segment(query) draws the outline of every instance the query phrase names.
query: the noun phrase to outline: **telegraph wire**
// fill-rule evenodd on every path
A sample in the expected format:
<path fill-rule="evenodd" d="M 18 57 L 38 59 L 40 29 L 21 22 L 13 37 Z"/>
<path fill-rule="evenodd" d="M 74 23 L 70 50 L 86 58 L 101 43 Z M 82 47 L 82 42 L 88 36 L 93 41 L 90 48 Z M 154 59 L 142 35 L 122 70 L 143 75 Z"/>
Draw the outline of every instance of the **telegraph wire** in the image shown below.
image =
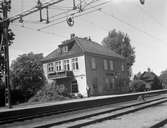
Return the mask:
<path fill-rule="evenodd" d="M 50 19 L 57 17 L 64 14 L 64 15 L 74 10 L 72 9 L 70 9 L 59 13 L 52 16 L 50 16 Z"/>
<path fill-rule="evenodd" d="M 65 0 L 55 0 L 57 1 L 52 0 L 51 1 L 44 3 L 43 3 L 41 7 L 37 7 L 39 6 L 37 5 L 28 10 L 24 11 L 9 18 L 5 19 L 0 22 L 3 22 L 9 20 L 11 22 L 15 21 L 16 20 L 20 19 L 20 17 L 24 17 L 36 12 L 38 12 L 40 9 L 38 8 L 42 8 L 41 9 L 41 10 L 45 8 L 47 8 L 54 5 L 64 1 Z"/>
<path fill-rule="evenodd" d="M 149 13 L 147 13 L 149 12 L 145 10 L 139 6 L 140 10 L 144 13 L 141 13 L 145 15 L 148 17 L 153 21 L 156 23 L 160 26 L 161 26 L 161 29 L 162 27 L 165 31 L 167 28 L 167 26 L 161 24 L 154 16 Z"/>
<path fill-rule="evenodd" d="M 55 35 L 59 37 L 60 38 L 67 38 L 67 37 L 53 32 L 42 31 L 38 31 L 38 30 L 31 27 L 30 27 L 23 25 L 11 24 L 17 27 L 23 28 L 29 30 L 42 33 L 50 35 Z"/>
<path fill-rule="evenodd" d="M 121 23 L 122 23 L 130 27 L 139 32 L 141 32 L 148 36 L 148 37 L 153 38 L 160 41 L 167 42 L 157 37 L 156 36 L 149 33 L 131 24 L 115 16 L 101 10 L 98 10 L 105 15 L 109 16 L 113 18 Z"/>
<path fill-rule="evenodd" d="M 85 8 L 90 5 L 99 1 L 101 0 L 93 0 L 91 1 L 85 5 L 86 6 L 82 8 Z"/>
<path fill-rule="evenodd" d="M 85 11 L 87 11 L 103 5 L 109 2 L 104 2 L 94 6 L 86 9 Z M 66 18 L 67 16 L 63 16 L 56 19 L 50 20 L 50 22 L 53 22 L 58 20 Z M 79 13 L 82 13 L 82 12 L 75 12 L 70 15 L 74 15 Z M 52 19 L 54 17 L 58 16 L 58 15 L 51 16 L 50 19 Z M 73 10 L 71 10 L 72 12 Z M 69 11 L 67 11 L 68 13 Z M 84 12 L 83 12 L 84 13 Z"/>
<path fill-rule="evenodd" d="M 47 28 L 54 26 L 61 23 L 66 22 L 66 19 L 59 21 L 55 23 L 42 27 L 36 30 L 40 31 Z M 86 15 L 97 11 L 101 9 L 102 8 L 100 8 L 86 12 L 83 13 L 78 15 L 74 15 L 74 18 L 78 18 L 78 17 Z"/>
<path fill-rule="evenodd" d="M 108 31 L 110 31 L 105 28 L 101 26 L 97 25 L 92 21 L 91 22 L 89 18 L 89 20 L 87 19 L 88 20 L 83 19 L 81 19 L 87 23 L 94 25 L 95 27 L 101 30 L 108 32 Z"/>
<path fill-rule="evenodd" d="M 72 8 L 72 6 L 70 7 L 71 6 L 67 7 L 66 7 L 54 5 L 48 9 L 62 10 L 68 10 Z"/>
<path fill-rule="evenodd" d="M 105 2 L 101 3 L 92 7 L 86 9 L 85 11 L 81 12 L 75 12 L 70 15 L 73 15 L 75 17 L 73 18 L 78 17 L 91 13 L 92 13 L 101 9 L 102 8 L 98 8 L 96 7 L 100 7 L 98 6 L 102 7 L 102 5 L 104 5 L 108 3 L 109 2 Z M 54 25 L 56 25 L 62 23 L 66 21 L 66 19 L 63 19 L 67 17 L 68 16 L 63 16 L 61 17 L 60 17 L 56 19 L 50 20 L 50 22 L 58 21 L 58 22 L 48 25 L 38 29 L 39 30 L 45 29 L 50 27 Z M 95 9 L 93 8 L 97 8 L 98 9 L 92 10 L 90 9 Z M 91 10 L 92 11 L 87 11 L 90 10 Z M 80 15 L 75 15 L 78 14 Z"/>

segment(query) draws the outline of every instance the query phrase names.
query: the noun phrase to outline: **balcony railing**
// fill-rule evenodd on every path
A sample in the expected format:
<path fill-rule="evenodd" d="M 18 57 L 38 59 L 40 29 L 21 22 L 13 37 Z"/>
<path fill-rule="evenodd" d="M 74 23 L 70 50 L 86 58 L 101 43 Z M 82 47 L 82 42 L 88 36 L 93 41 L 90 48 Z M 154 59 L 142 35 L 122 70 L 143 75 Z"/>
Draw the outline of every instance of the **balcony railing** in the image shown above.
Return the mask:
<path fill-rule="evenodd" d="M 49 73 L 48 76 L 49 79 L 60 79 L 64 78 L 73 77 L 73 72 L 71 71 L 63 71 L 59 72 Z"/>

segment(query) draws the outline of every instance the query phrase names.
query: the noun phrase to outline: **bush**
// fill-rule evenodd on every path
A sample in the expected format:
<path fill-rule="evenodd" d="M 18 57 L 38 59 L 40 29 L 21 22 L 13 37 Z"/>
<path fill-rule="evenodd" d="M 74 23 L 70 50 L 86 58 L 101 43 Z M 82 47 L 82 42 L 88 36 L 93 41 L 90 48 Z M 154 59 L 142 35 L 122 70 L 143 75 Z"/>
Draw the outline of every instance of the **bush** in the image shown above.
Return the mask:
<path fill-rule="evenodd" d="M 141 92 L 145 90 L 146 84 L 143 80 L 135 80 L 130 83 L 130 87 L 129 87 L 131 92 Z"/>
<path fill-rule="evenodd" d="M 71 99 L 71 98 L 62 94 L 59 94 L 55 86 L 53 85 L 45 85 L 42 89 L 37 92 L 35 96 L 32 97 L 29 101 L 29 103 L 34 102 L 42 102 L 55 101 L 59 101 Z"/>

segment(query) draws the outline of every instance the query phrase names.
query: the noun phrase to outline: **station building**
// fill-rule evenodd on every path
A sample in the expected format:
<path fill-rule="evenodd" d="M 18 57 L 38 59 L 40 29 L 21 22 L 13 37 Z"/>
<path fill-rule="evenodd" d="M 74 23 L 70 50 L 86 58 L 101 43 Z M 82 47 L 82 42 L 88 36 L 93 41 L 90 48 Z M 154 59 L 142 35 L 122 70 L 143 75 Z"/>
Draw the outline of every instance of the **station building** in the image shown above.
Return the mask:
<path fill-rule="evenodd" d="M 70 39 L 63 42 L 59 45 L 57 49 L 56 49 L 48 55 L 42 60 L 44 72 L 48 82 L 54 84 L 58 89 L 60 93 L 74 94 L 75 95 L 80 94 L 85 97 L 90 96 L 95 96 L 113 94 L 123 93 L 128 91 L 128 74 L 127 69 L 125 64 L 126 60 L 121 56 L 117 54 L 113 51 L 87 38 L 82 38 L 76 37 L 72 34 Z"/>

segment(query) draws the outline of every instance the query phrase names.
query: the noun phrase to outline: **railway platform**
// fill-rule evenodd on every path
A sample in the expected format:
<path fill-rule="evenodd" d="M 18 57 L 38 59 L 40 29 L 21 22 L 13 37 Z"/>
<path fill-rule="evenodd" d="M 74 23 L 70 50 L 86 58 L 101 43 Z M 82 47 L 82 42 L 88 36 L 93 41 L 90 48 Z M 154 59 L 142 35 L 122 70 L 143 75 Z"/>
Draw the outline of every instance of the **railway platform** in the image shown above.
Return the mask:
<path fill-rule="evenodd" d="M 137 103 L 141 103 L 149 100 L 151 99 L 153 100 L 162 97 L 162 95 L 165 96 L 166 98 L 166 94 L 161 94 L 161 95 L 157 95 L 153 97 L 148 97 L 144 100 L 146 101 L 133 100 L 124 102 L 120 102 L 108 105 L 101 106 L 99 107 L 83 109 L 83 110 L 74 111 L 66 113 L 64 113 L 56 115 L 49 116 L 40 118 L 36 118 L 34 119 L 21 122 L 8 123 L 0 126 L 11 127 L 23 127 L 21 126 L 28 127 L 37 127 L 41 125 L 51 124 L 52 123 L 59 122 L 63 120 L 68 120 L 74 118 L 80 117 L 82 114 L 82 116 L 86 115 L 85 116 L 91 113 L 99 113 L 103 111 L 106 111 L 110 109 L 115 109 L 119 107 L 122 107 Z M 70 101 L 65 101 L 54 103 L 54 102 L 42 104 L 38 104 L 26 106 L 16 106 L 15 108 L 11 108 L 14 110 L 12 111 L 16 111 L 19 110 L 24 109 L 22 110 L 27 109 L 35 107 L 40 107 L 52 105 L 56 105 L 65 104 L 73 102 L 79 102 L 83 101 L 99 99 L 99 97 L 91 97 L 93 98 L 79 99 L 78 99 Z M 9 110 L 5 109 L 1 109 L 1 111 L 0 113 L 7 110 L 7 111 L 11 111 L 11 109 Z M 103 96 L 102 100 L 104 98 Z M 109 96 L 104 96 L 107 97 Z M 114 95 L 113 97 L 115 97 Z"/>

